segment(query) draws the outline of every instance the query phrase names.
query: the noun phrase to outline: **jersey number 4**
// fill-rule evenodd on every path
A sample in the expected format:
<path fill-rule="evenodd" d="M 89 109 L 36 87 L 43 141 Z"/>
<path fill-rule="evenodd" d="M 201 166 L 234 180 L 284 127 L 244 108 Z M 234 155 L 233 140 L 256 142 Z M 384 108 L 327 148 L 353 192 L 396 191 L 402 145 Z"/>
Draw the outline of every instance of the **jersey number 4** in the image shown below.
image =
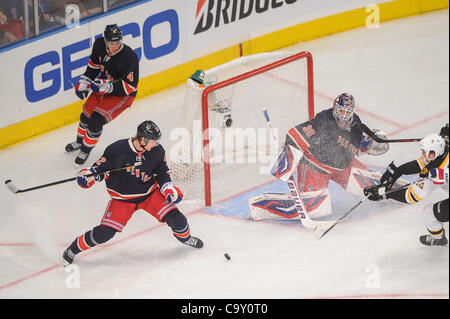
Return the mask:
<path fill-rule="evenodd" d="M 127 77 L 127 79 L 131 82 L 135 81 L 134 80 L 134 76 L 133 72 L 130 72 Z"/>

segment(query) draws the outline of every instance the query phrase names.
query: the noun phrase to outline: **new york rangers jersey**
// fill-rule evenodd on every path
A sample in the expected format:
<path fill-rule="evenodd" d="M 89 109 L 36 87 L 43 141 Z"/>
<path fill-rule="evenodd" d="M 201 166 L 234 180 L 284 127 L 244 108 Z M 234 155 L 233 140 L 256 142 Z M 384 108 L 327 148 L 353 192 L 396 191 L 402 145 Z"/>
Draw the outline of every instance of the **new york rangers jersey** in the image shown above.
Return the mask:
<path fill-rule="evenodd" d="M 350 130 L 345 129 L 338 126 L 334 117 L 332 108 L 320 112 L 311 120 L 300 124 L 290 129 L 287 134 L 286 142 L 304 152 L 301 162 L 305 162 L 319 171 L 324 174 L 330 174 L 338 172 L 348 167 L 358 152 L 363 134 L 359 126 L 361 122 L 360 118 L 355 114 L 353 114 L 353 121 Z"/>
<path fill-rule="evenodd" d="M 95 169 L 99 172 L 106 171 L 140 162 L 140 165 L 134 167 L 105 174 L 101 177 L 105 179 L 107 191 L 112 198 L 129 202 L 138 203 L 142 202 L 155 190 L 159 191 L 159 187 L 170 181 L 169 169 L 165 160 L 165 149 L 160 145 L 156 146 L 149 151 L 140 152 L 135 149 L 132 138 L 117 141 L 110 145 L 106 148 L 103 155 L 95 164 Z"/>
<path fill-rule="evenodd" d="M 113 87 L 111 94 L 118 96 L 124 96 L 129 95 L 136 97 L 139 78 L 139 62 L 136 53 L 128 46 L 124 44 L 122 48 L 117 52 L 113 54 L 109 54 L 104 37 L 100 37 L 95 40 L 92 51 L 86 71 L 84 75 L 88 77 L 92 80 L 96 78 L 104 79 L 112 81 Z"/>

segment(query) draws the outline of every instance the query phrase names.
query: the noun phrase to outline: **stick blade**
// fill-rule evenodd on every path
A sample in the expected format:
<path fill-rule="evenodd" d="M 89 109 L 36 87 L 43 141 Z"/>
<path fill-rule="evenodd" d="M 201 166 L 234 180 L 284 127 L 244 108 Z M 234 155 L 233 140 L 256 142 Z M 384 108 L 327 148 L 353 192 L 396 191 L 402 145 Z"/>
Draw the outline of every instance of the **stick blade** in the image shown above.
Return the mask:
<path fill-rule="evenodd" d="M 328 221 L 326 222 L 318 225 L 314 230 L 314 237 L 318 240 L 320 239 L 333 228 L 334 228 L 335 225 L 336 227 L 337 221 Z"/>
<path fill-rule="evenodd" d="M 18 193 L 19 191 L 19 189 L 14 185 L 10 179 L 8 180 L 6 180 L 5 183 L 6 187 L 12 192 L 14 193 Z"/>

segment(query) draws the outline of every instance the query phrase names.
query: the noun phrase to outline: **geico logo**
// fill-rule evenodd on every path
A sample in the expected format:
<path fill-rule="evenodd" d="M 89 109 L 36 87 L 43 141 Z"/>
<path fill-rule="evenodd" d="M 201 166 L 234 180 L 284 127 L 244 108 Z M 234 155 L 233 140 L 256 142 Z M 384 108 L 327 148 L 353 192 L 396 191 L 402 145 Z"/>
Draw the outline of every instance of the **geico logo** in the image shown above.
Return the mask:
<path fill-rule="evenodd" d="M 56 94 L 60 91 L 62 82 L 64 91 L 72 89 L 75 84 L 79 81 L 79 76 L 73 77 L 72 75 L 73 71 L 87 66 L 89 59 L 89 54 L 78 59 L 74 59 L 72 55 L 79 54 L 80 51 L 88 52 L 93 42 L 90 38 L 87 38 L 63 47 L 60 52 L 54 50 L 46 52 L 32 58 L 26 63 L 24 73 L 26 98 L 30 102 L 35 102 L 43 100 Z M 137 22 L 132 22 L 121 26 L 124 37 L 129 35 L 133 38 L 142 37 L 142 47 L 134 49 L 140 61 L 143 54 L 147 60 L 154 60 L 175 51 L 179 43 L 179 25 L 178 16 L 175 10 L 171 9 L 153 15 L 148 17 L 141 26 Z M 170 24 L 170 39 L 163 44 L 157 46 L 153 46 L 151 36 L 152 28 L 163 23 Z M 95 37 L 102 36 L 100 34 Z"/>
<path fill-rule="evenodd" d="M 296 0 L 209 0 L 207 6 L 205 6 L 206 0 L 198 0 L 196 18 L 198 21 L 194 34 L 197 34 L 209 30 L 214 22 L 214 28 L 220 27 L 219 26 L 223 20 L 223 24 L 231 23 L 237 20 L 245 19 L 254 13 L 258 14 L 263 13 L 271 9 L 275 9 L 281 7 L 285 4 L 292 4 L 298 1 Z M 202 12 L 199 19 L 198 18 L 200 12 Z"/>

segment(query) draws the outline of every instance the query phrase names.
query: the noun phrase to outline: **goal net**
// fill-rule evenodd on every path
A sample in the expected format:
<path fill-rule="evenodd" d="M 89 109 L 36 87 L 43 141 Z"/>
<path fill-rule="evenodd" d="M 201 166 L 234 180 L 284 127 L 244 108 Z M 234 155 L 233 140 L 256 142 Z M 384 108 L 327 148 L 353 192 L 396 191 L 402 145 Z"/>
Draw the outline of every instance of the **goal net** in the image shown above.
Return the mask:
<path fill-rule="evenodd" d="M 173 132 L 167 158 L 172 178 L 181 188 L 187 200 L 199 201 L 206 206 L 211 205 L 215 193 L 212 188 L 214 177 L 214 167 L 222 168 L 222 174 L 226 174 L 237 186 L 252 174 L 268 174 L 279 153 L 279 149 L 284 143 L 286 133 L 291 127 L 312 118 L 314 114 L 313 79 L 312 57 L 309 52 L 294 53 L 290 52 L 275 52 L 245 56 L 208 70 L 204 70 L 204 78 L 202 72 L 196 72 L 194 78 L 187 79 L 186 90 L 183 105 L 183 125 Z M 262 112 L 264 108 L 268 110 L 279 145 L 275 145 Z M 247 165 L 258 165 L 260 170 L 249 172 Z M 220 183 L 213 186 L 219 188 L 225 184 Z"/>

